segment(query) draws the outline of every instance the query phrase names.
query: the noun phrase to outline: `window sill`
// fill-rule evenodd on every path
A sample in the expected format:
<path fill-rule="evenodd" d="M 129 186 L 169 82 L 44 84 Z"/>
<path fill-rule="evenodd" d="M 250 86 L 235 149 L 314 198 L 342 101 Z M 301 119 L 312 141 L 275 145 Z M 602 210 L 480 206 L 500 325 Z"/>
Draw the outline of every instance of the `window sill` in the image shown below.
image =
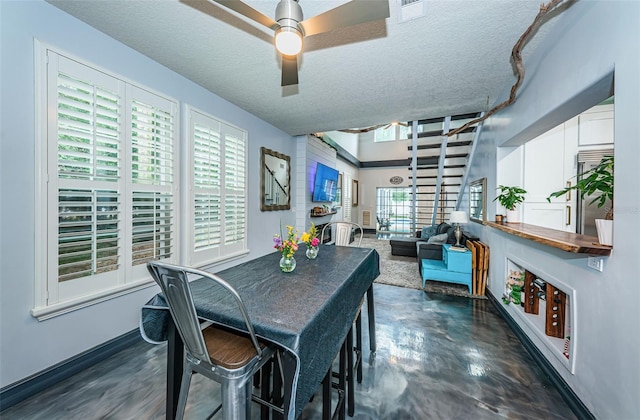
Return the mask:
<path fill-rule="evenodd" d="M 83 296 L 72 300 L 46 306 L 36 307 L 31 310 L 31 315 L 39 321 L 42 321 L 102 302 L 155 285 L 155 282 L 149 277 L 148 279 L 134 283 L 124 285 L 87 296 Z"/>

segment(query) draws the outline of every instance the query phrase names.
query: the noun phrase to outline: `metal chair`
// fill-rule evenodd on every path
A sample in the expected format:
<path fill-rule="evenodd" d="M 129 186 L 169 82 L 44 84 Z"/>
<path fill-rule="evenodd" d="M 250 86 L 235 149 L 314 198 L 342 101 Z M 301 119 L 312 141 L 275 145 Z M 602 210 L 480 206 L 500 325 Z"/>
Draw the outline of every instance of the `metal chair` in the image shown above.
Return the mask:
<path fill-rule="evenodd" d="M 244 303 L 233 287 L 217 275 L 194 269 L 153 261 L 147 264 L 147 268 L 160 287 L 167 301 L 171 315 L 185 346 L 185 361 L 176 415 L 177 419 L 183 419 L 192 373 L 199 373 L 219 383 L 222 389 L 222 405 L 215 410 L 214 415 L 221 407 L 223 419 L 251 419 L 252 377 L 275 353 L 276 348 L 258 340 L 248 316 Z M 244 320 L 246 328 L 246 334 L 225 329 L 215 325 L 209 325 L 202 329 L 200 321 L 196 312 L 188 280 L 188 274 L 193 274 L 210 280 L 221 286 L 221 291 L 226 291 L 233 297 Z"/>
<path fill-rule="evenodd" d="M 355 236 L 354 237 L 355 246 L 359 248 L 362 241 L 364 232 L 362 226 L 356 223 L 348 221 L 342 221 L 340 222 L 329 222 L 322 228 L 320 239 L 320 243 L 325 243 L 324 240 L 325 232 L 327 228 L 331 229 L 335 225 L 335 231 L 332 236 L 334 245 L 341 246 L 351 246 L 351 240 L 352 232 Z"/>
<path fill-rule="evenodd" d="M 353 335 L 352 328 L 349 332 L 345 345 L 353 350 L 347 352 L 347 373 L 346 377 L 347 387 L 347 409 L 349 416 L 353 416 L 355 408 L 355 395 L 354 370 L 357 374 L 357 382 L 362 383 L 362 344 L 361 321 L 361 309 L 364 299 L 360 303 L 354 323 L 356 327 L 356 346 L 353 345 Z M 322 230 L 320 243 L 324 243 L 325 230 L 335 224 L 335 233 L 333 243 L 338 246 L 352 246 L 351 241 L 352 233 L 354 236 L 353 242 L 355 247 L 360 247 L 364 234 L 362 226 L 353 222 L 344 221 L 340 222 L 331 222 L 326 224 Z M 356 356 L 354 361 L 353 352 Z"/>
<path fill-rule="evenodd" d="M 385 218 L 380 216 L 376 216 L 378 224 L 378 227 L 380 231 L 389 231 L 390 227 L 390 222 L 389 218 Z"/>

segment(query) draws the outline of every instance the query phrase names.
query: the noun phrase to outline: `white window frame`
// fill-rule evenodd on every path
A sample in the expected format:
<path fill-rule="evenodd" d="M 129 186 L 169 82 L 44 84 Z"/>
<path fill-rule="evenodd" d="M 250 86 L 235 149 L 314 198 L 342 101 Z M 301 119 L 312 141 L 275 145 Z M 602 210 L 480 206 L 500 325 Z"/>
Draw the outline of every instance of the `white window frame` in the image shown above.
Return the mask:
<path fill-rule="evenodd" d="M 379 129 L 374 130 L 374 142 L 386 142 L 402 140 L 406 140 L 408 138 L 408 134 L 401 138 L 401 133 L 404 126 L 404 132 L 408 132 L 408 127 L 405 122 L 404 124 L 391 123 L 391 125 L 378 128 Z M 383 137 L 383 133 L 393 130 L 393 138 Z"/>
<path fill-rule="evenodd" d="M 185 179 L 188 192 L 185 196 L 183 218 L 184 233 L 182 254 L 184 258 L 184 264 L 197 267 L 209 266 L 244 256 L 249 253 L 246 229 L 248 225 L 248 186 L 246 181 L 248 173 L 248 132 L 242 129 L 189 105 L 184 105 L 185 123 L 185 165 L 183 165 L 183 179 Z M 244 187 L 240 195 L 244 202 L 244 213 L 241 217 L 239 223 L 244 226 L 244 236 L 239 240 L 225 241 L 228 225 L 224 219 L 227 212 L 225 198 L 239 193 L 228 186 L 225 177 L 226 167 L 225 156 L 226 148 L 233 144 L 225 140 L 232 131 L 243 137 L 244 147 L 244 162 L 241 173 L 236 173 L 244 182 Z M 220 185 L 205 187 L 196 186 L 195 138 L 196 124 L 218 132 L 220 142 L 219 146 L 220 166 Z M 219 243 L 210 246 L 199 250 L 195 249 L 196 241 L 196 233 L 195 208 L 196 194 L 209 194 L 217 197 L 220 208 L 219 234 Z"/>
<path fill-rule="evenodd" d="M 36 237 L 35 252 L 35 293 L 34 306 L 31 311 L 32 315 L 40 320 L 46 319 L 138 290 L 154 284 L 143 263 L 132 267 L 132 190 L 139 190 L 139 185 L 131 182 L 131 103 L 133 99 L 162 102 L 173 120 L 173 128 L 170 132 L 173 174 L 172 184 L 164 189 L 166 193 L 173 195 L 173 249 L 168 262 L 178 262 L 180 249 L 177 234 L 180 211 L 178 188 L 180 181 L 180 161 L 178 136 L 180 120 L 178 101 L 163 94 L 151 90 L 56 48 L 35 40 L 34 45 L 35 73 L 36 135 L 35 158 L 36 163 L 35 226 Z M 120 180 L 107 188 L 117 188 L 120 210 L 119 229 L 123 233 L 118 235 L 119 249 L 119 269 L 110 272 L 59 282 L 58 275 L 58 188 L 66 188 L 65 183 L 58 181 L 57 139 L 48 139 L 48 134 L 58 137 L 56 104 L 47 103 L 52 93 L 57 96 L 57 86 L 49 86 L 49 61 L 59 59 L 69 60 L 87 68 L 88 73 L 101 74 L 110 81 L 117 81 L 118 93 L 122 95 L 122 120 L 119 126 L 123 133 L 119 136 L 121 145 Z M 105 183 L 100 181 L 86 181 L 85 185 L 95 184 L 88 189 L 105 189 Z"/>

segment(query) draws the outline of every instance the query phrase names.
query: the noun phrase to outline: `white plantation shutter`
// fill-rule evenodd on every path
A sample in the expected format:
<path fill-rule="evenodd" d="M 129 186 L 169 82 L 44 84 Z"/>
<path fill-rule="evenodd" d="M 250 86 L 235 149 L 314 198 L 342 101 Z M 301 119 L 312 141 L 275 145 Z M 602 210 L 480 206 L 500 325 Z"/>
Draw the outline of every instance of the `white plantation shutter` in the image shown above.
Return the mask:
<path fill-rule="evenodd" d="M 120 175 L 119 124 L 121 119 L 120 110 L 121 103 L 117 94 L 74 78 L 63 73 L 58 74 L 58 177 L 63 178 L 70 178 L 90 180 L 102 180 L 116 182 Z"/>
<path fill-rule="evenodd" d="M 176 244 L 175 235 L 175 202 L 174 195 L 175 175 L 175 141 L 174 134 L 176 130 L 175 111 L 172 102 L 140 89 L 131 87 L 131 167 L 132 197 L 132 221 L 131 254 L 133 267 L 157 259 L 172 259 Z"/>
<path fill-rule="evenodd" d="M 132 182 L 136 184 L 147 184 L 157 186 L 171 186 L 173 182 L 174 163 L 173 138 L 175 127 L 174 117 L 170 109 L 163 109 L 159 106 L 150 105 L 133 99 L 131 109 L 131 124 L 132 128 L 131 135 L 131 158 L 132 162 L 131 169 Z M 164 105 L 170 107 L 170 103 Z M 139 90 L 135 93 L 140 94 Z"/>
<path fill-rule="evenodd" d="M 348 221 L 352 221 L 352 179 L 351 174 L 345 173 L 343 177 L 343 220 Z"/>
<path fill-rule="evenodd" d="M 55 55 L 52 59 L 52 68 L 49 74 L 51 96 L 49 102 L 55 102 L 55 135 L 50 139 L 56 146 L 56 178 L 49 185 L 50 202 L 56 200 L 57 213 L 50 213 L 49 224 L 58 228 L 56 234 L 51 235 L 49 245 L 56 237 L 57 256 L 50 261 L 50 286 L 57 289 L 53 280 L 64 282 L 119 270 L 122 260 L 122 247 L 121 168 L 122 156 L 120 145 L 122 118 L 122 86 L 117 80 L 64 57 Z M 53 299 L 65 299 L 65 294 L 52 293 Z M 117 283 L 119 279 L 115 275 L 109 283 Z"/>
<path fill-rule="evenodd" d="M 246 252 L 246 132 L 216 119 L 192 108 L 188 108 L 190 174 L 192 188 L 189 202 L 190 232 L 187 260 L 190 265 L 203 265 Z"/>
<path fill-rule="evenodd" d="M 175 244 L 173 224 L 174 216 L 174 201 L 172 195 L 155 192 L 146 192 L 134 191 L 132 197 L 132 265 L 140 265 L 152 260 L 171 258 Z"/>
<path fill-rule="evenodd" d="M 119 194 L 114 190 L 109 191 L 91 190 L 79 190 L 59 189 L 58 254 L 58 278 L 60 282 L 101 273 L 117 270 L 120 265 L 120 211 Z"/>
<path fill-rule="evenodd" d="M 178 210 L 176 196 L 177 186 L 177 102 L 132 85 L 114 76 L 43 47 L 37 43 L 37 50 L 41 57 L 36 86 L 43 93 L 39 108 L 40 131 L 47 139 L 35 151 L 43 170 L 38 170 L 39 182 L 46 186 L 37 200 L 39 246 L 37 254 L 39 273 L 36 277 L 36 303 L 32 313 L 39 318 L 48 317 L 105 297 L 141 286 L 151 281 L 143 263 L 152 259 L 176 259 L 175 222 Z"/>
<path fill-rule="evenodd" d="M 225 128 L 224 148 L 225 152 L 224 201 L 224 214 L 225 218 L 224 231 L 224 241 L 225 245 L 239 244 L 243 242 L 246 235 L 246 202 L 245 198 L 246 194 L 246 168 L 245 164 L 246 158 L 245 154 L 246 150 L 246 133 L 233 127 L 227 126 Z"/>
<path fill-rule="evenodd" d="M 208 126 L 194 121 L 193 130 L 193 151 L 194 207 L 194 251 L 200 251 L 219 246 L 221 241 L 221 209 L 220 190 L 222 178 L 221 173 L 221 141 L 220 124 L 212 121 Z"/>

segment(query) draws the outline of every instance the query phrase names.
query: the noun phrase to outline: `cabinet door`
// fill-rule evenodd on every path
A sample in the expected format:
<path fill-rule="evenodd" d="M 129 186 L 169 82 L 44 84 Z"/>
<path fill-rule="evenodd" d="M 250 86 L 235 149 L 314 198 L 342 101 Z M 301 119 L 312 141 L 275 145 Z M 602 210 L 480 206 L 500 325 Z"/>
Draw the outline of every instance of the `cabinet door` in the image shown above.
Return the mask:
<path fill-rule="evenodd" d="M 594 107 L 586 111 L 579 116 L 579 145 L 582 146 L 609 144 L 614 144 L 614 113 L 613 104 L 607 104 Z"/>
<path fill-rule="evenodd" d="M 564 132 L 564 123 L 555 128 L 530 141 L 525 144 L 524 159 L 524 187 L 527 191 L 526 202 L 546 202 L 546 198 L 550 193 L 561 189 L 565 187 L 564 164 L 565 149 Z"/>
<path fill-rule="evenodd" d="M 523 205 L 523 215 L 522 220 L 526 223 L 566 231 L 575 231 L 574 215 L 575 209 L 573 205 L 574 199 L 571 195 L 553 199 L 550 204 L 546 199 L 552 192 L 560 190 L 567 186 L 567 182 L 575 172 L 574 164 L 577 145 L 577 118 L 573 118 L 525 144 L 524 161 L 524 187 L 527 191 L 526 201 Z"/>
<path fill-rule="evenodd" d="M 524 203 L 524 215 L 523 222 L 529 224 L 554 229 L 566 231 L 572 231 L 573 220 L 574 216 L 572 208 L 569 204 L 555 203 Z"/>

